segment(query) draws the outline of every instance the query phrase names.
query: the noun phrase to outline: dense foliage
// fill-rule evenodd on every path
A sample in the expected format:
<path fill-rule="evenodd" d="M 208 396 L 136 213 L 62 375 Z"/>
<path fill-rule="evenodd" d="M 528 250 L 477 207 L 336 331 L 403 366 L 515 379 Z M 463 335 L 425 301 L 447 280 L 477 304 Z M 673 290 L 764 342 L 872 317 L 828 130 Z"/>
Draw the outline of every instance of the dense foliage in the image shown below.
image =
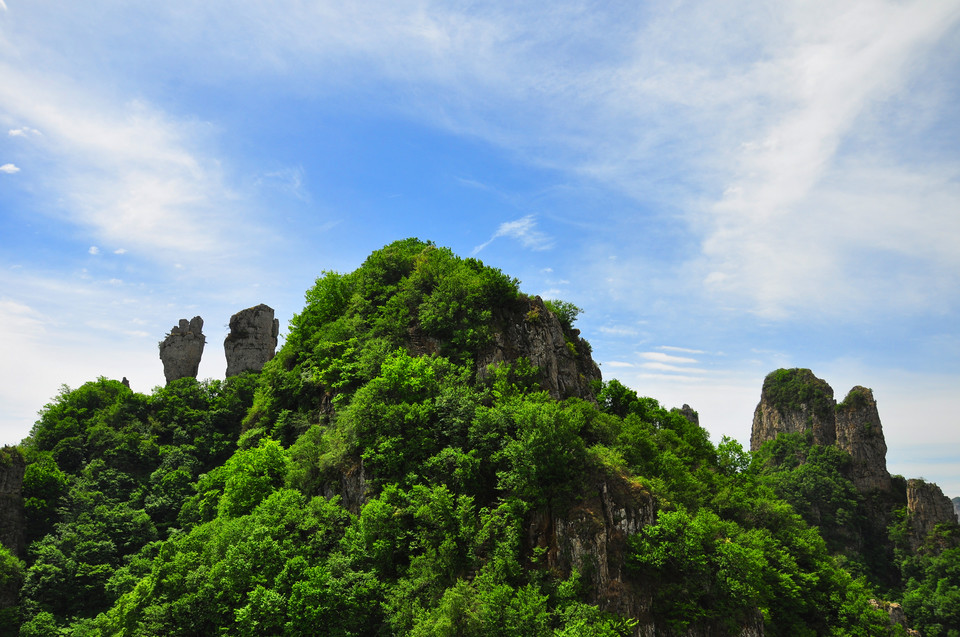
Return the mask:
<path fill-rule="evenodd" d="M 527 537 L 535 514 L 561 519 L 590 495 L 598 475 L 623 481 L 657 505 L 657 518 L 628 539 L 624 551 L 628 578 L 653 598 L 650 617 L 660 634 L 681 634 L 692 628 L 737 635 L 744 626 L 762 624 L 768 635 L 889 635 L 887 614 L 868 603 L 875 594 L 865 577 L 854 577 L 830 552 L 840 540 L 816 529 L 840 527 L 857 515 L 856 497 L 840 479 L 845 460 L 791 438 L 753 457 L 729 438 L 714 446 L 702 427 L 613 380 L 595 386 L 595 400 L 555 400 L 539 387 L 536 371 L 522 358 L 478 375 L 475 361 L 505 319 L 520 308 L 518 282 L 479 262 L 410 238 L 377 251 L 353 274 L 324 273 L 306 295 L 307 305 L 292 321 L 284 346 L 260 374 L 203 382 L 183 378 L 145 396 L 104 378 L 61 393 L 44 411 L 22 448 L 29 461 L 23 483 L 30 547 L 25 563 L 0 551 L 0 582 L 22 583 L 18 608 L 6 609 L 0 619 L 8 634 L 33 635 L 350 635 L 629 635 L 638 621 L 601 611 L 593 585 L 595 573 L 550 569 L 548 556 Z M 908 610 L 927 622 L 925 595 L 944 606 L 956 597 L 956 555 L 933 551 L 903 558 Z M 569 332 L 580 308 L 556 300 L 547 305 Z M 945 610 L 928 622 L 956 629 Z"/>

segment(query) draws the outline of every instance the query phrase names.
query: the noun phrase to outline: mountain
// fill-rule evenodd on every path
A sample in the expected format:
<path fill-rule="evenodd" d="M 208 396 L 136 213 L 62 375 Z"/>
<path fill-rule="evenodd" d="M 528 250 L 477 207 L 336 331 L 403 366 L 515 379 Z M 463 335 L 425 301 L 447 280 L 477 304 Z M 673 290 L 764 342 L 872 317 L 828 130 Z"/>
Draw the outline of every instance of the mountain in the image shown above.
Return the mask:
<path fill-rule="evenodd" d="M 224 380 L 199 381 L 189 374 L 202 347 L 182 348 L 190 362 L 149 395 L 132 392 L 125 383 L 101 378 L 53 398 L 22 445 L 4 450 L 0 469 L 0 625 L 8 635 L 688 635 L 907 635 L 907 623 L 934 635 L 960 629 L 951 600 L 960 590 L 956 523 L 917 524 L 938 501 L 933 490 L 890 475 L 875 463 L 886 452 L 872 395 L 861 387 L 839 406 L 812 373 L 780 370 L 762 393 L 762 438 L 750 452 L 729 438 L 714 446 L 691 408 L 669 409 L 611 379 L 605 382 L 574 322 L 580 310 L 568 302 L 525 296 L 514 278 L 427 242 L 407 238 L 375 252 L 353 273 L 322 272 L 275 357 L 268 343 L 277 335 L 269 307 L 252 308 L 263 328 L 238 328 L 257 352 L 256 364 Z M 202 320 L 186 321 L 169 337 L 202 344 Z M 911 488 L 929 505 L 910 510 Z"/>

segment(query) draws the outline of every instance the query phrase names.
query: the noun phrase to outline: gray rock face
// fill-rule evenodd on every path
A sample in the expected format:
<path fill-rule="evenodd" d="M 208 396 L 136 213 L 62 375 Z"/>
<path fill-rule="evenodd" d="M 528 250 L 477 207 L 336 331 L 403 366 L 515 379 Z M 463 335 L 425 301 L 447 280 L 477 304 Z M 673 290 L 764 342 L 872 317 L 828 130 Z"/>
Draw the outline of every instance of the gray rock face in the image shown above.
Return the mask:
<path fill-rule="evenodd" d="M 955 513 L 957 517 L 958 521 L 960 521 L 960 497 L 956 497 L 952 500 L 953 504 Z"/>
<path fill-rule="evenodd" d="M 488 365 L 515 361 L 522 356 L 539 369 L 541 385 L 556 399 L 575 397 L 587 399 L 592 397 L 590 382 L 601 378 L 600 369 L 592 359 L 588 343 L 579 336 L 579 330 L 574 329 L 566 334 L 558 318 L 548 310 L 540 297 L 530 298 L 525 311 L 499 317 L 499 321 L 504 327 L 495 334 L 494 344 L 478 357 L 478 374 L 485 376 Z"/>
<path fill-rule="evenodd" d="M 199 315 L 189 321 L 181 319 L 178 326 L 173 327 L 170 332 L 159 345 L 160 357 L 164 367 L 164 374 L 167 383 L 186 377 L 197 377 L 198 369 L 205 343 L 205 337 L 202 332 L 203 320 Z"/>
<path fill-rule="evenodd" d="M 227 362 L 226 377 L 234 376 L 247 371 L 259 372 L 265 363 L 273 358 L 277 347 L 279 331 L 279 320 L 274 318 L 274 310 L 267 305 L 262 304 L 242 310 L 231 317 L 229 324 L 230 331 L 224 342 L 224 349 Z"/>
<path fill-rule="evenodd" d="M 852 459 L 851 480 L 861 492 L 876 490 L 889 490 L 891 486 L 891 479 L 886 467 L 885 459 L 887 450 L 876 403 L 871 390 L 861 386 L 857 386 L 850 390 L 845 400 L 836 408 L 836 445 L 849 453 Z"/>
<path fill-rule="evenodd" d="M 593 477 L 593 495 L 565 511 L 559 512 L 544 508 L 529 513 L 526 529 L 525 547 L 528 552 L 537 549 L 545 551 L 546 567 L 567 577 L 573 568 L 583 575 L 587 598 L 605 611 L 640 620 L 635 635 L 655 635 L 652 616 L 652 592 L 626 571 L 627 538 L 656 520 L 656 508 L 652 496 L 638 485 L 617 475 L 598 475 Z"/>
<path fill-rule="evenodd" d="M 943 494 L 939 486 L 933 483 L 928 483 L 920 479 L 912 479 L 907 481 L 907 505 L 913 530 L 912 543 L 915 549 L 920 546 L 937 524 L 957 523 L 957 518 L 952 501 Z"/>
<path fill-rule="evenodd" d="M 833 389 L 824 381 L 816 377 L 808 369 L 792 369 L 773 372 L 765 378 L 760 401 L 754 413 L 751 438 L 751 451 L 756 451 L 766 441 L 775 439 L 780 433 L 795 433 L 811 430 L 814 444 L 831 445 L 836 441 L 835 403 Z"/>

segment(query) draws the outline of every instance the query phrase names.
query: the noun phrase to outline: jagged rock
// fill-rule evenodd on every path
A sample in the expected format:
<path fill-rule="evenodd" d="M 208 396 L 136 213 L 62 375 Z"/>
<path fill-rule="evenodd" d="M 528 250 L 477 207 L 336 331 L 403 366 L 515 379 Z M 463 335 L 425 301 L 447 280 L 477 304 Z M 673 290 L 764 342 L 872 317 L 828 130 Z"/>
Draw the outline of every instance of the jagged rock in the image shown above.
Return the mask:
<path fill-rule="evenodd" d="M 684 404 L 679 410 L 680 414 L 685 418 L 691 423 L 695 425 L 699 426 L 699 417 L 698 412 L 692 409 L 688 404 Z"/>
<path fill-rule="evenodd" d="M 628 537 L 636 533 L 644 526 L 655 522 L 655 504 L 653 498 L 642 486 L 621 476 L 603 475 L 593 477 L 593 496 L 560 513 L 544 508 L 536 510 L 529 515 L 525 541 L 527 551 L 532 555 L 534 549 L 543 549 L 547 567 L 567 577 L 573 568 L 581 572 L 590 603 L 596 603 L 603 610 L 640 620 L 636 635 L 654 635 L 651 615 L 652 595 L 637 581 L 626 573 L 625 562 Z"/>
<path fill-rule="evenodd" d="M 952 501 L 943 494 L 939 486 L 933 483 L 928 483 L 920 479 L 912 479 L 907 481 L 907 507 L 910 514 L 910 520 L 913 532 L 911 540 L 911 544 L 915 549 L 923 544 L 937 524 L 957 524 L 957 518 Z"/>
<path fill-rule="evenodd" d="M 164 374 L 167 383 L 186 377 L 196 378 L 205 342 L 205 338 L 202 332 L 203 320 L 199 315 L 189 321 L 181 319 L 178 326 L 173 327 L 170 332 L 159 345 L 160 357 L 164 367 Z"/>
<path fill-rule="evenodd" d="M 896 627 L 902 627 L 908 637 L 920 637 L 920 633 L 909 628 L 907 624 L 907 619 L 901 605 L 897 603 L 883 602 L 873 599 L 869 600 L 870 605 L 879 610 L 885 611 L 888 615 L 891 629 L 890 634 L 899 634 Z"/>
<path fill-rule="evenodd" d="M 279 320 L 274 318 L 274 310 L 267 305 L 261 304 L 236 313 L 232 316 L 229 323 L 230 331 L 224 342 L 224 347 L 227 364 L 226 377 L 234 376 L 247 371 L 259 372 L 265 363 L 273 358 L 277 347 L 279 331 Z"/>
<path fill-rule="evenodd" d="M 366 477 L 362 460 L 344 470 L 336 481 L 329 481 L 321 485 L 321 494 L 329 500 L 336 496 L 341 496 L 341 506 L 355 515 L 359 515 L 361 509 L 368 499 L 368 483 Z"/>
<path fill-rule="evenodd" d="M 848 394 L 844 400 L 836 409 L 836 445 L 851 455 L 852 463 L 850 479 L 861 492 L 876 490 L 891 490 L 891 479 L 886 467 L 886 455 L 887 449 L 876 404 L 871 389 L 856 385 Z"/>
<path fill-rule="evenodd" d="M 955 497 L 952 501 L 954 508 L 955 513 L 957 517 L 958 521 L 960 521 L 960 497 Z"/>
<path fill-rule="evenodd" d="M 23 480 L 26 464 L 24 457 L 18 448 L 6 446 L 0 449 L 0 543 L 18 557 L 24 557 L 26 552 L 26 523 L 22 491 Z"/>
<path fill-rule="evenodd" d="M 751 438 L 751 450 L 756 451 L 766 441 L 775 439 L 778 434 L 812 431 L 814 445 L 832 445 L 836 439 L 835 402 L 832 388 L 824 381 L 818 378 L 808 369 L 781 369 L 770 374 L 765 378 L 761 394 L 761 398 L 754 415 Z"/>
<path fill-rule="evenodd" d="M 539 369 L 541 385 L 556 399 L 574 397 L 592 399 L 591 381 L 601 379 L 600 370 L 592 358 L 589 344 L 579 336 L 579 330 L 573 329 L 566 333 L 559 320 L 545 305 L 540 297 L 527 299 L 526 305 L 520 312 L 502 313 L 496 318 L 503 328 L 495 333 L 494 344 L 478 356 L 477 364 L 479 376 L 485 376 L 489 365 L 515 361 L 522 356 Z"/>

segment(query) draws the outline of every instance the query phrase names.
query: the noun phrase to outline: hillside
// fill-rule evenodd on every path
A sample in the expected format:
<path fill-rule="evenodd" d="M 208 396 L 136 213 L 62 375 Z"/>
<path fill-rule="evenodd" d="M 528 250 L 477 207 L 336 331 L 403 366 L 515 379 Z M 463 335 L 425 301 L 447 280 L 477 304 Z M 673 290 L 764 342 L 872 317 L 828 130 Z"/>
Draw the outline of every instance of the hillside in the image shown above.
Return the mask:
<path fill-rule="evenodd" d="M 147 396 L 105 377 L 63 392 L 45 407 L 30 436 L 0 459 L 0 625 L 7 635 L 690 635 L 904 635 L 908 624 L 926 635 L 960 634 L 960 533 L 955 520 L 917 526 L 926 517 L 907 507 L 908 483 L 856 455 L 857 450 L 881 448 L 858 395 L 838 405 L 803 369 L 775 371 L 760 403 L 778 419 L 758 424 L 765 438 L 750 452 L 729 438 L 714 446 L 691 409 L 669 409 L 613 380 L 603 381 L 587 342 L 574 326 L 579 307 L 522 294 L 517 279 L 414 238 L 378 249 L 353 273 L 324 272 L 306 293 L 306 307 L 291 320 L 283 347 L 260 369 L 204 382 L 179 371 Z M 199 361 L 202 319 L 181 324 Z M 277 338 L 271 311 L 257 306 L 270 338 Z M 838 435 L 836 419 L 857 425 Z"/>

